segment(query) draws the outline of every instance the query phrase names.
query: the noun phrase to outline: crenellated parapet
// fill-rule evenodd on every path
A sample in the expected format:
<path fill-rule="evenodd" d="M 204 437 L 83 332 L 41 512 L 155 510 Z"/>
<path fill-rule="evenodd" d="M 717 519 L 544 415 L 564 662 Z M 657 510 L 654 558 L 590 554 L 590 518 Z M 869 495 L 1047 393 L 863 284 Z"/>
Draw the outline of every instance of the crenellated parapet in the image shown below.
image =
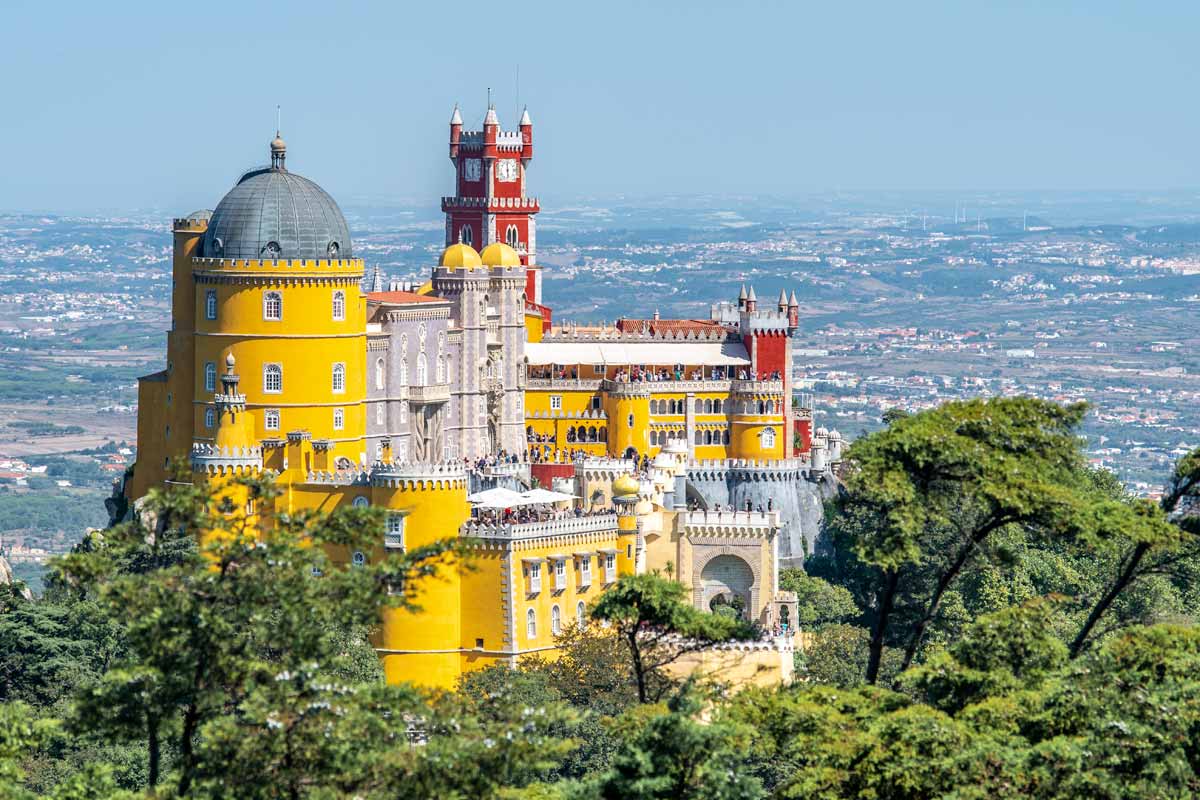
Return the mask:
<path fill-rule="evenodd" d="M 411 463 L 396 461 L 389 462 L 377 461 L 371 467 L 366 479 L 372 486 L 409 489 L 466 489 L 468 484 L 467 468 L 460 462 L 430 463 Z"/>
<path fill-rule="evenodd" d="M 697 510 L 687 512 L 684 518 L 684 531 L 690 535 L 723 536 L 741 536 L 760 537 L 773 535 L 783 526 L 779 512 Z"/>
<path fill-rule="evenodd" d="M 191 467 L 193 471 L 213 475 L 249 475 L 261 471 L 263 465 L 262 456 L 262 448 L 258 446 L 248 446 L 242 447 L 232 446 L 224 447 L 209 443 L 197 442 L 192 445 L 190 456 Z"/>

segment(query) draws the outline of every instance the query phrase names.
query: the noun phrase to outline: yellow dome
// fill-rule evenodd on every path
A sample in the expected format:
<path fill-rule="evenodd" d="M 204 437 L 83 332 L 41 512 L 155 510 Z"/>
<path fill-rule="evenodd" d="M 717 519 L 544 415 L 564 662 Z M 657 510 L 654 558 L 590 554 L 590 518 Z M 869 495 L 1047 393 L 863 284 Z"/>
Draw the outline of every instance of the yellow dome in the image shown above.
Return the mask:
<path fill-rule="evenodd" d="M 432 295 L 433 289 L 432 281 L 427 281 L 419 287 L 416 293 L 419 295 L 426 296 Z"/>
<path fill-rule="evenodd" d="M 482 265 L 480 254 L 469 245 L 462 243 L 457 243 L 451 245 L 444 250 L 439 261 L 439 266 L 450 268 L 465 268 L 478 267 Z"/>
<path fill-rule="evenodd" d="M 614 498 L 634 496 L 638 493 L 640 486 L 639 481 L 631 475 L 626 474 L 615 479 L 612 484 L 612 494 Z"/>
<path fill-rule="evenodd" d="M 496 242 L 484 248 L 480 255 L 483 264 L 489 266 L 516 267 L 521 265 L 520 258 L 516 251 L 509 245 L 500 242 Z"/>

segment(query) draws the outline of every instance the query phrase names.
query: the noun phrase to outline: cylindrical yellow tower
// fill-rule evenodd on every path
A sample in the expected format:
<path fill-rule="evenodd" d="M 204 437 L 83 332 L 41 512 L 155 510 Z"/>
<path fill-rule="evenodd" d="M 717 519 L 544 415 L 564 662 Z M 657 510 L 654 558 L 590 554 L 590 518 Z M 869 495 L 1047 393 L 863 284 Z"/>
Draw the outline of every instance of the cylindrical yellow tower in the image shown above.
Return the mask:
<path fill-rule="evenodd" d="M 190 280 L 195 283 L 191 308 L 177 310 L 177 315 L 194 320 L 194 383 L 189 389 L 195 442 L 211 441 L 214 435 L 211 397 L 222 354 L 231 351 L 240 366 L 241 382 L 256 441 L 282 438 L 290 431 L 307 431 L 328 459 L 328 469 L 347 468 L 365 462 L 366 329 L 365 300 L 359 291 L 364 269 L 362 260 L 353 258 L 348 228 L 336 202 L 313 182 L 285 170 L 285 144 L 278 137 L 271 144 L 272 167 L 247 173 L 217 206 L 206 229 L 198 257 L 192 259 Z"/>
<path fill-rule="evenodd" d="M 775 460 L 783 458 L 785 450 L 782 409 L 782 395 L 776 391 L 766 390 L 757 390 L 752 386 L 736 390 L 732 398 L 733 410 L 731 429 L 730 457 L 751 460 Z"/>
<path fill-rule="evenodd" d="M 606 390 L 604 404 L 608 419 L 608 452 L 612 457 L 624 458 L 635 452 L 638 456 L 649 454 L 649 415 L 650 387 L 644 383 L 617 383 L 605 382 Z"/>
<path fill-rule="evenodd" d="M 637 479 L 630 475 L 624 475 L 615 479 L 612 484 L 612 496 L 617 515 L 618 548 L 617 557 L 617 575 L 627 575 L 636 573 L 640 542 L 636 509 L 640 485 Z"/>

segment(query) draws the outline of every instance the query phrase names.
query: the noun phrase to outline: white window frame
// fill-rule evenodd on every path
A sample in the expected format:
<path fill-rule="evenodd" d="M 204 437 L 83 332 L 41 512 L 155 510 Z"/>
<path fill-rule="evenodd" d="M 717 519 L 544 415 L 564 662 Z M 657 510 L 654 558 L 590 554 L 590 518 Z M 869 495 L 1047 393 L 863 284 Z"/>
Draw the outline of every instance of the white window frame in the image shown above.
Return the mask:
<path fill-rule="evenodd" d="M 528 578 L 529 594 L 536 594 L 541 592 L 541 564 L 536 562 L 532 562 L 527 565 L 528 573 Z"/>
<path fill-rule="evenodd" d="M 366 497 L 360 496 L 356 496 L 352 501 L 352 507 L 357 508 L 364 508 L 369 507 L 370 501 Z"/>
<path fill-rule="evenodd" d="M 263 388 L 262 390 L 264 394 L 278 394 L 282 393 L 283 377 L 282 365 L 277 362 L 269 362 L 263 364 L 262 381 Z M 278 384 L 276 388 L 270 388 L 270 384 L 267 376 L 272 373 L 273 367 L 278 376 Z"/>
<path fill-rule="evenodd" d="M 579 630 L 584 630 L 586 627 L 587 618 L 586 617 L 586 603 L 582 600 L 578 600 L 576 607 L 577 626 Z"/>
<path fill-rule="evenodd" d="M 606 584 L 614 583 L 616 579 L 616 553 L 604 553 L 605 561 L 605 580 Z"/>
<path fill-rule="evenodd" d="M 216 411 L 214 407 L 208 406 L 205 410 L 205 427 L 212 430 L 216 425 Z"/>
<path fill-rule="evenodd" d="M 385 404 L 382 402 L 376 404 L 376 426 L 383 426 L 386 424 L 385 419 Z"/>
<path fill-rule="evenodd" d="M 467 224 L 460 227 L 459 242 L 468 246 L 473 246 L 473 229 L 471 225 Z"/>
<path fill-rule="evenodd" d="M 551 631 L 553 635 L 561 635 L 562 631 L 561 609 L 559 605 L 556 604 L 551 607 Z"/>
<path fill-rule="evenodd" d="M 280 422 L 281 418 L 279 409 L 264 409 L 264 429 L 270 431 L 276 431 L 280 429 Z"/>
<path fill-rule="evenodd" d="M 332 295 L 332 319 L 335 321 L 345 321 L 345 294 L 343 290 L 335 290 Z"/>
<path fill-rule="evenodd" d="M 337 431 L 344 430 L 345 424 L 345 413 L 343 408 L 335 408 L 333 412 L 333 429 Z"/>
<path fill-rule="evenodd" d="M 264 321 L 282 321 L 282 294 L 277 291 L 269 291 L 264 293 L 263 298 L 263 317 Z M 272 300 L 275 300 L 275 307 L 272 309 Z"/>
<path fill-rule="evenodd" d="M 210 321 L 217 320 L 218 308 L 218 301 L 217 290 L 213 289 L 207 289 L 205 295 L 205 318 Z"/>
<path fill-rule="evenodd" d="M 384 358 L 378 357 L 375 366 L 375 387 L 377 390 L 381 390 L 385 389 L 386 383 L 386 366 Z"/>
<path fill-rule="evenodd" d="M 554 561 L 554 585 L 555 591 L 563 591 L 566 587 L 566 567 L 565 558 L 556 558 Z"/>
<path fill-rule="evenodd" d="M 591 568 L 591 556 L 584 556 L 580 558 L 580 586 L 587 586 L 591 584 L 592 575 Z"/>
<path fill-rule="evenodd" d="M 428 361 L 424 352 L 419 352 L 417 360 L 417 386 L 426 386 L 428 382 Z"/>
<path fill-rule="evenodd" d="M 366 565 L 366 557 L 364 553 L 360 551 L 355 551 L 352 555 L 352 565 L 360 568 Z"/>
<path fill-rule="evenodd" d="M 551 395 L 549 399 L 550 401 L 550 410 L 562 410 L 562 399 L 563 399 L 561 395 Z"/>
<path fill-rule="evenodd" d="M 332 365 L 331 378 L 331 391 L 335 394 L 344 394 L 346 390 L 346 367 L 344 362 L 336 362 Z"/>
<path fill-rule="evenodd" d="M 536 611 L 532 608 L 528 608 L 526 615 L 526 638 L 531 641 L 536 640 L 537 634 Z"/>
<path fill-rule="evenodd" d="M 390 513 L 387 517 L 385 533 L 385 548 L 392 549 L 405 550 L 405 515 L 398 513 Z"/>
<path fill-rule="evenodd" d="M 776 437 L 775 431 L 773 427 L 768 427 L 763 429 L 760 435 L 760 446 L 764 449 L 772 449 L 775 447 Z"/>
<path fill-rule="evenodd" d="M 212 392 L 216 392 L 217 372 L 216 362 L 205 362 L 204 371 L 204 383 L 205 391 Z"/>
<path fill-rule="evenodd" d="M 399 423 L 402 425 L 406 425 L 408 421 L 408 401 L 404 400 L 398 401 L 398 409 Z"/>

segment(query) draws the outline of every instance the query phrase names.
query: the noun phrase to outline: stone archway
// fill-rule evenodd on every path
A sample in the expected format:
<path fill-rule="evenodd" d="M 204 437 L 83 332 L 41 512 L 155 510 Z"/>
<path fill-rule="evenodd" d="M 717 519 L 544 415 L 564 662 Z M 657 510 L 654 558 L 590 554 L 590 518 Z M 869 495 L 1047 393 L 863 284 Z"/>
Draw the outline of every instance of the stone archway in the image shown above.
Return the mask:
<path fill-rule="evenodd" d="M 754 613 L 756 581 L 754 572 L 749 563 L 739 556 L 731 554 L 722 554 L 709 559 L 704 565 L 699 576 L 702 606 L 708 610 L 714 610 L 717 605 L 728 605 L 738 609 L 741 614 L 748 618 Z"/>

